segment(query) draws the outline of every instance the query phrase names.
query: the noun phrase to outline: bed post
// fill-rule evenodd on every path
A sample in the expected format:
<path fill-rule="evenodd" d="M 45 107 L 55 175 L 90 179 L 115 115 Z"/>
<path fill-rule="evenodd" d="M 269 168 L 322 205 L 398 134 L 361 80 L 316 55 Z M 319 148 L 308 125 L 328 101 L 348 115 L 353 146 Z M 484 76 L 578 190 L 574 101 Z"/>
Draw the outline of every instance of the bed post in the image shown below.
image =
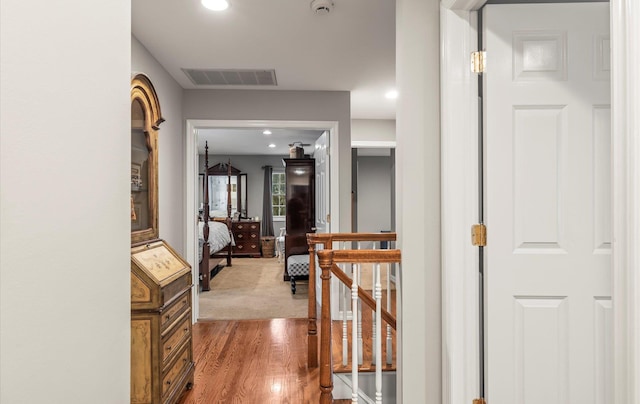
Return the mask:
<path fill-rule="evenodd" d="M 200 264 L 200 273 L 202 277 L 202 291 L 210 291 L 210 275 L 209 264 L 210 256 L 209 233 L 209 201 L 208 178 L 208 142 L 205 141 L 205 162 L 203 182 L 203 193 L 204 197 L 203 206 L 203 235 L 202 258 Z"/>
<path fill-rule="evenodd" d="M 229 158 L 227 168 L 228 183 L 227 190 L 227 226 L 229 230 L 231 238 L 233 239 L 232 228 L 232 220 L 231 213 L 232 209 L 231 204 L 232 199 L 231 196 L 231 163 Z M 231 258 L 232 254 L 232 247 L 231 242 L 228 247 L 227 256 L 227 266 L 232 266 Z"/>

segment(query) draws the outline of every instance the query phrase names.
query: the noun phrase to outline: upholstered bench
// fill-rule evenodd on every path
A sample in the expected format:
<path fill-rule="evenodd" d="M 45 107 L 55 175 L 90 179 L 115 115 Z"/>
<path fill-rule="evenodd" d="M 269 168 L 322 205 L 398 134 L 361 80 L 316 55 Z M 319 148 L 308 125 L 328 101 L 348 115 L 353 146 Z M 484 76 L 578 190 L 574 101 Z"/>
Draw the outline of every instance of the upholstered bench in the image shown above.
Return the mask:
<path fill-rule="evenodd" d="M 290 278 L 291 288 L 292 295 L 296 293 L 296 277 L 309 276 L 309 254 L 305 254 L 303 255 L 292 255 L 287 258 L 287 272 Z"/>

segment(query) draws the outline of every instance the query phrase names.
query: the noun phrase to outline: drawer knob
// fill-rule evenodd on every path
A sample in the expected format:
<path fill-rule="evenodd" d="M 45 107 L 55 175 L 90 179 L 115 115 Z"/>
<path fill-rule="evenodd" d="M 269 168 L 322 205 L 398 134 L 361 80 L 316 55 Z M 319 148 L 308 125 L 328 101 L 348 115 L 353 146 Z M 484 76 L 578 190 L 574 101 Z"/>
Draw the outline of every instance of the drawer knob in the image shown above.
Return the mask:
<path fill-rule="evenodd" d="M 166 383 L 167 385 L 171 385 L 171 380 L 167 380 Z"/>
<path fill-rule="evenodd" d="M 188 327 L 185 327 L 184 330 L 185 334 L 186 333 L 189 331 Z"/>
<path fill-rule="evenodd" d="M 167 346 L 166 349 L 168 351 L 170 351 L 172 348 L 172 346 Z"/>
<path fill-rule="evenodd" d="M 165 319 L 168 320 L 170 319 L 170 315 L 168 313 L 166 316 L 165 314 Z"/>

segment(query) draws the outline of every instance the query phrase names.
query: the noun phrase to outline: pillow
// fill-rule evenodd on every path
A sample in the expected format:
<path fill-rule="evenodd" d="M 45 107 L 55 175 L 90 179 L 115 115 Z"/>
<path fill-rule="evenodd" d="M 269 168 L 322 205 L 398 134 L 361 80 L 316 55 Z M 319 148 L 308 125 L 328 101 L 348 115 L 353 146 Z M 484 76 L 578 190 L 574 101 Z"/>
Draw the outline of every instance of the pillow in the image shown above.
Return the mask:
<path fill-rule="evenodd" d="M 218 210 L 211 210 L 210 213 L 210 217 L 212 218 L 221 217 L 225 218 L 227 217 L 227 213 L 226 211 Z"/>

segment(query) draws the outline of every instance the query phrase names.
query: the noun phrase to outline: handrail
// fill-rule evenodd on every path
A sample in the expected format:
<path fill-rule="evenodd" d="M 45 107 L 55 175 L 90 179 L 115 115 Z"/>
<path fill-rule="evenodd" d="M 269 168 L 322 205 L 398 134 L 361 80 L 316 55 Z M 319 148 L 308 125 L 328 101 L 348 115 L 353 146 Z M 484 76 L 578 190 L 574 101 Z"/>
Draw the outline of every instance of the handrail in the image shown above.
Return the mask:
<path fill-rule="evenodd" d="M 333 371 L 331 357 L 332 353 L 331 342 L 331 314 L 330 283 L 331 273 L 337 263 L 401 263 L 401 254 L 399 250 L 325 250 L 317 251 L 319 264 L 321 268 L 322 292 L 323 299 L 321 310 L 321 336 L 319 377 L 321 394 L 320 399 L 320 404 L 331 404 L 333 400 L 332 396 L 333 386 L 332 375 Z M 380 384 L 379 378 L 380 370 L 376 369 L 376 386 Z M 380 311 L 376 311 L 378 318 L 377 322 L 381 320 Z M 357 368 L 357 363 L 353 363 L 351 368 Z M 380 350 L 377 348 L 377 356 L 380 357 Z M 379 289 L 377 288 L 376 293 L 379 299 Z"/>
<path fill-rule="evenodd" d="M 318 346 L 317 323 L 316 292 L 316 277 L 315 256 L 316 246 L 321 245 L 323 250 L 333 250 L 333 241 L 337 242 L 354 241 L 352 242 L 364 241 L 397 241 L 397 234 L 394 232 L 386 233 L 307 233 L 307 241 L 309 249 L 309 276 L 308 299 L 308 367 L 313 368 L 318 366 Z"/>

